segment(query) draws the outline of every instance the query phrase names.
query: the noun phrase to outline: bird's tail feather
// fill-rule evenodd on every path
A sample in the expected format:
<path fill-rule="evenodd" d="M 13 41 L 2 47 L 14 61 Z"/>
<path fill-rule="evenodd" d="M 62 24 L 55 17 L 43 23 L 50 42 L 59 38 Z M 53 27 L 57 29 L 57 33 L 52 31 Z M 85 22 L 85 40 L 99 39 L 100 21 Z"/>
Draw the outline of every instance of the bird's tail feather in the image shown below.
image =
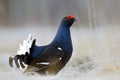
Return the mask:
<path fill-rule="evenodd" d="M 30 49 L 32 45 L 33 41 L 32 36 L 30 33 L 29 36 L 30 37 L 26 38 L 28 39 L 23 41 L 23 46 L 21 43 L 20 46 L 20 50 L 18 50 L 18 55 L 25 54 L 26 52 L 30 53 Z"/>
<path fill-rule="evenodd" d="M 23 41 L 23 46 L 21 43 L 20 46 L 20 51 L 19 49 L 17 55 L 11 57 L 10 55 L 9 60 L 9 64 L 11 67 L 15 67 L 12 65 L 15 64 L 17 68 L 21 68 L 22 69 L 26 67 L 25 63 L 26 64 L 29 65 L 30 61 L 30 59 L 29 59 L 32 53 L 34 45 L 35 45 L 36 39 L 33 40 L 31 35 L 30 33 L 28 38 L 26 38 L 28 39 Z M 25 65 L 25 66 L 24 67 L 24 65 Z"/>

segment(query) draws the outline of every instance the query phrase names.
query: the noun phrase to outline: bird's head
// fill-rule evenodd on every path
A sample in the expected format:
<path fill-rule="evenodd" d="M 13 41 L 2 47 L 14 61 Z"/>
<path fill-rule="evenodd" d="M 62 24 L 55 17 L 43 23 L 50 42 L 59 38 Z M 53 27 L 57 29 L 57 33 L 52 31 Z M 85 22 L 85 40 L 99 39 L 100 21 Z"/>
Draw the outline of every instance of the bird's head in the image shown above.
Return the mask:
<path fill-rule="evenodd" d="M 73 23 L 74 22 L 77 20 L 71 15 L 67 15 L 69 16 L 66 16 L 63 18 L 62 23 L 68 27 L 70 27 Z"/>

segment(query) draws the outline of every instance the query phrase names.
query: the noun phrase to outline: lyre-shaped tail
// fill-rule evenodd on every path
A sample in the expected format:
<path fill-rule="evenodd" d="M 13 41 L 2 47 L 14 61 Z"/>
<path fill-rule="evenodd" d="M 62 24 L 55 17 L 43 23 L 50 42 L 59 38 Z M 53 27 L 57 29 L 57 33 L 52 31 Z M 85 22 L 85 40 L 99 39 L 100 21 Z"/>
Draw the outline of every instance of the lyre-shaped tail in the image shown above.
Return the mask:
<path fill-rule="evenodd" d="M 21 69 L 25 68 L 25 65 L 29 65 L 31 61 L 31 55 L 33 50 L 34 44 L 35 46 L 36 39 L 33 40 L 31 35 L 28 36 L 30 37 L 26 38 L 28 39 L 23 41 L 23 45 L 20 44 L 20 51 L 19 49 L 17 55 L 13 56 L 10 56 L 9 59 L 9 64 L 12 68 L 14 63 L 15 64 L 17 68 L 23 68 Z"/>

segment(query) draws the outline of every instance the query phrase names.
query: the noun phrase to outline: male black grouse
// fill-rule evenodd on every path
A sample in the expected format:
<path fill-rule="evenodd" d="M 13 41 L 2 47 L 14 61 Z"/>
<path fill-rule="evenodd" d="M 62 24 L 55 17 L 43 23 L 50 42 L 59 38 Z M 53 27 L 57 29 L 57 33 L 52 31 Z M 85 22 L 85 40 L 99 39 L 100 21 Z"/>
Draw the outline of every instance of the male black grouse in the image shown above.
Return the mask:
<path fill-rule="evenodd" d="M 71 15 L 67 15 L 69 16 L 64 17 L 61 22 L 59 28 L 55 37 L 51 43 L 47 45 L 43 46 L 37 46 L 36 43 L 35 45 L 36 39 L 32 40 L 32 36 L 30 34 L 29 37 L 26 41 L 25 39 L 22 46 L 20 43 L 20 51 L 19 49 L 18 54 L 12 57 L 11 55 L 9 58 L 9 63 L 12 68 L 14 62 L 18 69 L 19 68 L 25 69 L 24 72 L 30 72 L 30 71 L 39 73 L 40 74 L 56 74 L 64 67 L 71 57 L 73 49 L 71 38 L 70 32 L 70 28 L 74 21 L 76 21 L 76 19 Z"/>

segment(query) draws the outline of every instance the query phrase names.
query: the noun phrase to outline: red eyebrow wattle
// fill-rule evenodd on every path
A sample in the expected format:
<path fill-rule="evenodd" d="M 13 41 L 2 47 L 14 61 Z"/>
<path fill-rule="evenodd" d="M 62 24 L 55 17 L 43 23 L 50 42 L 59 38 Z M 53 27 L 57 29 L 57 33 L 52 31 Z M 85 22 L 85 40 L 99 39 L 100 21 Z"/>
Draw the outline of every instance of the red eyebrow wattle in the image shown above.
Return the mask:
<path fill-rule="evenodd" d="M 70 19 L 75 18 L 71 15 L 66 16 L 68 19 Z"/>

